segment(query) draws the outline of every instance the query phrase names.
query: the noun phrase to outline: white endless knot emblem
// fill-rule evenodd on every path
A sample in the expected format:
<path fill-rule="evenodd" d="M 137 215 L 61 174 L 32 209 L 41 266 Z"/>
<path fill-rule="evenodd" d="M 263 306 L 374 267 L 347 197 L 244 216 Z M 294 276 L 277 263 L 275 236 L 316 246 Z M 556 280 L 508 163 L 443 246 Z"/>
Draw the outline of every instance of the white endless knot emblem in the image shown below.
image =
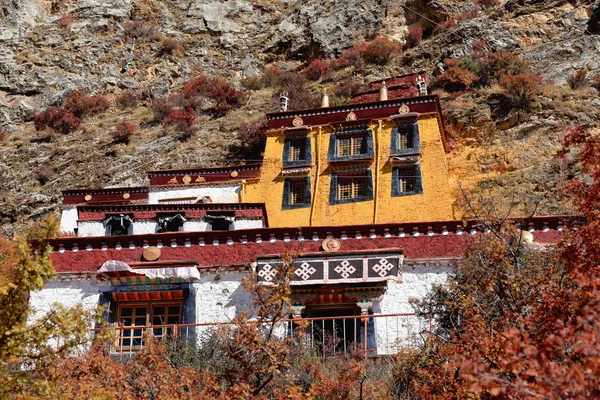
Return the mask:
<path fill-rule="evenodd" d="M 262 278 L 266 281 L 269 282 L 274 278 L 278 271 L 269 264 L 265 264 L 260 270 L 257 274 L 258 276 Z"/>
<path fill-rule="evenodd" d="M 311 275 L 315 273 L 316 269 L 313 267 L 307 262 L 303 262 L 300 266 L 300 267 L 296 269 L 294 273 L 302 279 L 305 280 L 309 279 Z"/>
<path fill-rule="evenodd" d="M 348 278 L 350 275 L 356 271 L 356 268 L 351 265 L 347 260 L 343 260 L 341 264 L 335 267 L 334 270 L 344 278 Z"/>
<path fill-rule="evenodd" d="M 377 273 L 380 277 L 383 277 L 387 275 L 389 271 L 393 269 L 394 265 L 384 258 L 380 260 L 378 264 L 376 264 L 372 267 L 373 271 Z"/>

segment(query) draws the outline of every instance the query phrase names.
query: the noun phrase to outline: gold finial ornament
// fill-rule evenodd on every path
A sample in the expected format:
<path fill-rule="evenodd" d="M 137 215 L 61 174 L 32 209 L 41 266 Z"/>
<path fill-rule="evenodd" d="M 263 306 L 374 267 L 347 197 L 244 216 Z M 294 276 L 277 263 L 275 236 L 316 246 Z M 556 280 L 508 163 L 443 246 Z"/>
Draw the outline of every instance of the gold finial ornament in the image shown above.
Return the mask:
<path fill-rule="evenodd" d="M 347 114 L 346 119 L 346 121 L 353 121 L 357 119 L 357 117 L 355 113 L 351 111 L 351 112 Z"/>
<path fill-rule="evenodd" d="M 339 250 L 341 246 L 341 242 L 337 239 L 333 238 L 328 238 L 323 241 L 322 246 L 323 249 L 328 252 L 334 252 Z"/>
<path fill-rule="evenodd" d="M 380 88 L 379 95 L 379 99 L 380 101 L 384 101 L 388 100 L 388 91 L 385 80 L 383 82 Z"/>
<path fill-rule="evenodd" d="M 304 123 L 301 117 L 298 116 L 293 119 L 292 124 L 295 127 L 299 127 L 303 125 L 304 125 Z"/>
<path fill-rule="evenodd" d="M 86 202 L 92 200 L 92 196 L 88 194 L 88 195 L 85 196 L 84 199 Z"/>
<path fill-rule="evenodd" d="M 399 106 L 398 113 L 401 114 L 406 114 L 410 112 L 410 108 L 405 104 L 403 104 L 400 108 Z"/>
<path fill-rule="evenodd" d="M 191 177 L 192 176 L 186 175 L 182 178 L 182 182 L 185 184 L 189 184 L 190 183 L 192 179 Z"/>
<path fill-rule="evenodd" d="M 131 197 L 129 193 L 125 193 L 122 195 L 123 199 L 127 200 L 128 199 Z"/>
<path fill-rule="evenodd" d="M 230 174 L 232 178 L 234 178 L 238 176 L 238 172 L 236 171 L 232 171 L 234 172 L 230 172 L 232 173 Z"/>
<path fill-rule="evenodd" d="M 197 183 L 201 183 L 206 181 L 206 179 L 204 177 L 200 176 L 199 175 L 195 181 Z"/>

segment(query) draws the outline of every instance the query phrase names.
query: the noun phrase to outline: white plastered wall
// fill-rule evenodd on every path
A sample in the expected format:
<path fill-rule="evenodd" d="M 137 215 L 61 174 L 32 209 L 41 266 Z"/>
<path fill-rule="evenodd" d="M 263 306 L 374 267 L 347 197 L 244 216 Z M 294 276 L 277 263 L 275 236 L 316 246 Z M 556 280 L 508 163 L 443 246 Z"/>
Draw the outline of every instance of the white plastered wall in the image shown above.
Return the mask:
<path fill-rule="evenodd" d="M 150 190 L 148 200 L 149 204 L 159 204 L 159 200 L 163 200 L 193 197 L 209 196 L 213 203 L 239 203 L 240 183 L 234 183 L 230 185 L 198 186 L 186 188 L 158 189 L 154 188 Z"/>
<path fill-rule="evenodd" d="M 78 221 L 78 212 L 76 206 L 64 206 L 62 211 L 60 225 L 60 232 L 74 232 L 76 227 L 78 229 L 77 219 Z"/>
<path fill-rule="evenodd" d="M 106 229 L 102 221 L 79 221 L 78 226 L 78 237 L 85 237 L 106 236 Z"/>
<path fill-rule="evenodd" d="M 240 219 L 236 218 L 234 221 L 233 225 L 233 229 L 236 230 L 247 229 L 260 228 L 264 227 L 264 221 L 261 219 Z"/>
<path fill-rule="evenodd" d="M 33 311 L 32 320 L 40 318 L 52 309 L 52 304 L 57 303 L 68 308 L 81 304 L 84 310 L 90 311 L 95 310 L 99 303 L 100 292 L 99 294 L 100 281 L 92 280 L 54 281 L 47 283 L 42 290 L 31 292 L 30 297 L 30 305 Z"/>
<path fill-rule="evenodd" d="M 382 300 L 374 304 L 374 314 L 387 314 L 414 313 L 414 309 L 410 303 L 410 299 L 422 299 L 431 291 L 434 286 L 446 283 L 453 269 L 448 266 L 444 267 L 438 266 L 403 266 L 402 282 L 388 281 L 387 288 Z M 403 316 L 401 317 L 384 317 L 374 318 L 376 336 L 377 354 L 391 354 L 396 352 L 397 345 L 413 345 L 421 343 L 420 333 L 425 329 L 429 329 L 429 321 L 412 316 Z M 395 338 L 402 339 L 397 343 Z"/>

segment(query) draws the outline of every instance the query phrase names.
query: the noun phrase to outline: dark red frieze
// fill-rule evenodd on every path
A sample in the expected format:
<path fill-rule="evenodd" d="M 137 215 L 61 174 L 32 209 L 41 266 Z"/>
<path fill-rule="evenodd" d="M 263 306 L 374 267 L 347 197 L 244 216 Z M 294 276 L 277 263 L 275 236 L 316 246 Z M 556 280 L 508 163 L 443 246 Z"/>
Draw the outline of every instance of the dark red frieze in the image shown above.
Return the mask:
<path fill-rule="evenodd" d="M 82 206 L 78 207 L 78 219 L 83 221 L 100 220 L 105 219 L 107 214 L 123 214 L 132 215 L 134 219 L 155 219 L 159 216 L 167 213 L 172 214 L 180 213 L 189 218 L 203 218 L 209 213 L 224 213 L 239 217 L 256 217 L 263 218 L 266 214 L 266 210 L 263 203 L 208 203 L 206 204 L 151 204 L 129 205 L 104 205 Z"/>
<path fill-rule="evenodd" d="M 71 205 L 91 203 L 112 203 L 116 202 L 125 203 L 147 201 L 149 189 L 148 187 L 125 187 L 121 188 L 71 189 L 62 191 L 63 197 L 63 204 L 67 205 Z"/>
<path fill-rule="evenodd" d="M 301 117 L 303 125 L 322 125 L 345 121 L 348 114 L 352 111 L 358 120 L 363 119 L 379 119 L 398 114 L 399 107 L 403 105 L 407 105 L 411 112 L 424 113 L 438 112 L 441 116 L 441 110 L 437 95 L 430 95 L 424 96 L 392 100 L 349 105 L 334 107 L 275 113 L 267 114 L 269 129 L 279 129 L 293 126 L 292 121 L 297 117 Z"/>
<path fill-rule="evenodd" d="M 190 185 L 217 182 L 225 182 L 256 178 L 260 176 L 260 169 L 263 164 L 249 164 L 245 165 L 238 165 L 229 167 L 209 168 L 180 169 L 164 170 L 148 171 L 150 186 L 177 186 Z"/>
<path fill-rule="evenodd" d="M 161 246 L 162 260 L 197 260 L 202 267 L 211 268 L 217 265 L 242 265 L 254 261 L 256 257 L 269 254 L 281 254 L 287 251 L 299 253 L 320 252 L 323 239 L 330 237 L 339 238 L 342 244 L 341 251 L 401 248 L 408 259 L 435 258 L 456 258 L 462 256 L 466 246 L 473 234 L 482 234 L 483 228 L 476 220 L 465 222 L 459 221 L 446 221 L 324 227 L 282 228 L 266 228 L 231 231 L 175 232 L 107 237 L 70 237 L 60 238 L 50 241 L 54 249 L 51 257 L 58 272 L 94 271 L 105 261 L 113 259 L 128 262 L 140 262 L 144 245 Z M 556 243 L 560 240 L 562 227 L 575 222 L 582 222 L 575 216 L 545 216 L 530 218 L 516 218 L 512 220 L 522 228 L 532 231 L 536 243 Z"/>

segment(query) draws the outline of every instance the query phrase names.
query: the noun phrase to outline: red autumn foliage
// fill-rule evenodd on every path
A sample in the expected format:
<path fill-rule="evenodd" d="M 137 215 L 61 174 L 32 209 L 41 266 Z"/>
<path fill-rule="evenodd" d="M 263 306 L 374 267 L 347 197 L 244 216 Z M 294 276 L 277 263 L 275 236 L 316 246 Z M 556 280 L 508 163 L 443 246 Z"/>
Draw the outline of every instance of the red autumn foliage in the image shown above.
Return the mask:
<path fill-rule="evenodd" d="M 266 118 L 257 120 L 242 122 L 239 127 L 237 135 L 240 145 L 234 149 L 234 153 L 242 157 L 247 160 L 257 160 L 262 158 L 261 154 L 264 149 L 266 138 L 264 133 L 268 126 Z"/>
<path fill-rule="evenodd" d="M 491 398 L 512 399 L 538 398 L 543 399 L 598 398 L 600 394 L 597 378 L 600 374 L 600 241 L 600 140 L 580 126 L 562 127 L 565 132 L 564 149 L 559 155 L 574 151 L 582 164 L 582 176 L 571 180 L 564 187 L 563 194 L 570 197 L 580 215 L 572 223 L 558 246 L 541 248 L 534 244 L 525 244 L 519 231 L 479 209 L 480 223 L 491 232 L 476 236 L 454 278 L 444 287 L 437 288 L 434 295 L 420 305 L 422 311 L 435 312 L 438 327 L 429 335 L 424 348 L 400 353 L 395 376 L 406 391 L 420 398 L 435 399 Z"/>
<path fill-rule="evenodd" d="M 456 18 L 457 23 L 461 23 L 465 21 L 471 20 L 479 15 L 479 11 L 477 8 L 473 8 L 473 9 L 465 11 L 457 15 Z"/>
<path fill-rule="evenodd" d="M 418 46 L 421 42 L 423 38 L 423 29 L 420 25 L 416 25 L 409 28 L 405 36 L 406 43 L 406 47 L 408 48 L 412 48 Z"/>
<path fill-rule="evenodd" d="M 165 96 L 165 97 L 158 98 L 150 103 L 150 107 L 153 112 L 153 122 L 157 123 L 164 121 L 175 108 L 176 99 L 173 97 L 169 97 Z"/>
<path fill-rule="evenodd" d="M 593 81 L 592 85 L 598 90 L 600 90 L 600 74 L 598 74 L 593 77 Z"/>
<path fill-rule="evenodd" d="M 513 74 L 513 75 L 525 73 L 529 68 L 529 64 L 513 52 L 507 51 L 489 52 L 486 48 L 488 44 L 484 43 L 473 42 L 474 47 L 473 58 L 479 69 L 479 85 L 489 85 L 493 83 L 497 83 L 501 75 L 506 74 Z"/>
<path fill-rule="evenodd" d="M 439 33 L 443 33 L 454 28 L 457 24 L 456 20 L 451 18 L 446 20 L 445 20 L 438 23 L 434 28 L 432 32 L 433 36 Z"/>
<path fill-rule="evenodd" d="M 5 139 L 6 141 L 7 136 L 6 131 L 1 128 L 0 129 L 0 142 L 4 141 Z"/>
<path fill-rule="evenodd" d="M 356 44 L 350 48 L 343 51 L 339 58 L 332 60 L 331 65 L 332 69 L 336 70 L 340 70 L 346 68 L 352 68 L 357 71 L 361 71 L 365 68 L 363 59 L 361 55 L 362 51 L 364 51 L 366 45 L 364 44 L 360 45 Z"/>
<path fill-rule="evenodd" d="M 179 140 L 187 140 L 195 133 L 197 129 L 196 124 L 195 113 L 193 109 L 189 108 L 187 111 L 181 110 L 172 110 L 162 125 L 166 126 L 170 126 L 174 128 L 179 134 Z"/>
<path fill-rule="evenodd" d="M 361 56 L 367 64 L 383 65 L 387 64 L 391 59 L 400 53 L 401 47 L 400 45 L 384 37 L 381 37 L 367 43 L 361 50 Z"/>
<path fill-rule="evenodd" d="M 46 184 L 54 175 L 54 171 L 53 170 L 50 166 L 46 165 L 42 165 L 33 171 L 35 179 L 42 185 Z"/>
<path fill-rule="evenodd" d="M 49 128 L 60 133 L 67 134 L 79 128 L 82 121 L 72 113 L 63 107 L 50 107 L 34 116 L 34 124 L 37 131 Z"/>
<path fill-rule="evenodd" d="M 309 66 L 305 68 L 303 72 L 307 79 L 314 81 L 316 81 L 326 76 L 329 68 L 329 64 L 325 61 L 319 59 L 315 59 L 315 60 L 311 62 Z"/>
<path fill-rule="evenodd" d="M 500 5 L 500 4 L 499 0 L 475 0 L 475 4 L 476 3 L 483 6 L 487 8 L 492 7 L 494 7 Z"/>
<path fill-rule="evenodd" d="M 477 79 L 477 75 L 465 68 L 462 68 L 457 65 L 453 65 L 436 78 L 436 85 L 449 92 L 456 92 L 464 90 L 473 84 Z"/>
<path fill-rule="evenodd" d="M 535 96 L 539 92 L 542 81 L 542 77 L 537 74 L 524 73 L 515 75 L 507 74 L 500 76 L 500 85 L 510 94 L 517 96 L 522 100 L 524 104 L 528 104 Z"/>
<path fill-rule="evenodd" d="M 244 93 L 236 89 L 225 79 L 221 77 L 215 78 L 211 78 L 204 75 L 200 75 L 184 84 L 184 98 L 190 100 L 202 96 L 210 98 L 216 101 L 217 105 L 215 106 L 214 111 L 217 115 L 224 115 L 233 107 L 239 106 Z"/>
<path fill-rule="evenodd" d="M 110 104 L 106 97 L 102 96 L 90 96 L 81 91 L 71 91 L 65 102 L 64 107 L 69 111 L 79 118 L 100 113 L 108 110 Z"/>
<path fill-rule="evenodd" d="M 277 96 L 282 93 L 286 93 L 289 98 L 288 110 L 310 109 L 319 107 L 320 103 L 320 97 L 312 94 L 307 86 L 307 80 L 303 75 L 293 71 L 288 71 L 281 74 L 276 81 Z"/>
<path fill-rule="evenodd" d="M 112 134 L 113 140 L 116 142 L 129 143 L 132 136 L 136 133 L 138 129 L 137 125 L 130 123 L 126 121 L 122 121 L 116 125 L 114 130 Z"/>

